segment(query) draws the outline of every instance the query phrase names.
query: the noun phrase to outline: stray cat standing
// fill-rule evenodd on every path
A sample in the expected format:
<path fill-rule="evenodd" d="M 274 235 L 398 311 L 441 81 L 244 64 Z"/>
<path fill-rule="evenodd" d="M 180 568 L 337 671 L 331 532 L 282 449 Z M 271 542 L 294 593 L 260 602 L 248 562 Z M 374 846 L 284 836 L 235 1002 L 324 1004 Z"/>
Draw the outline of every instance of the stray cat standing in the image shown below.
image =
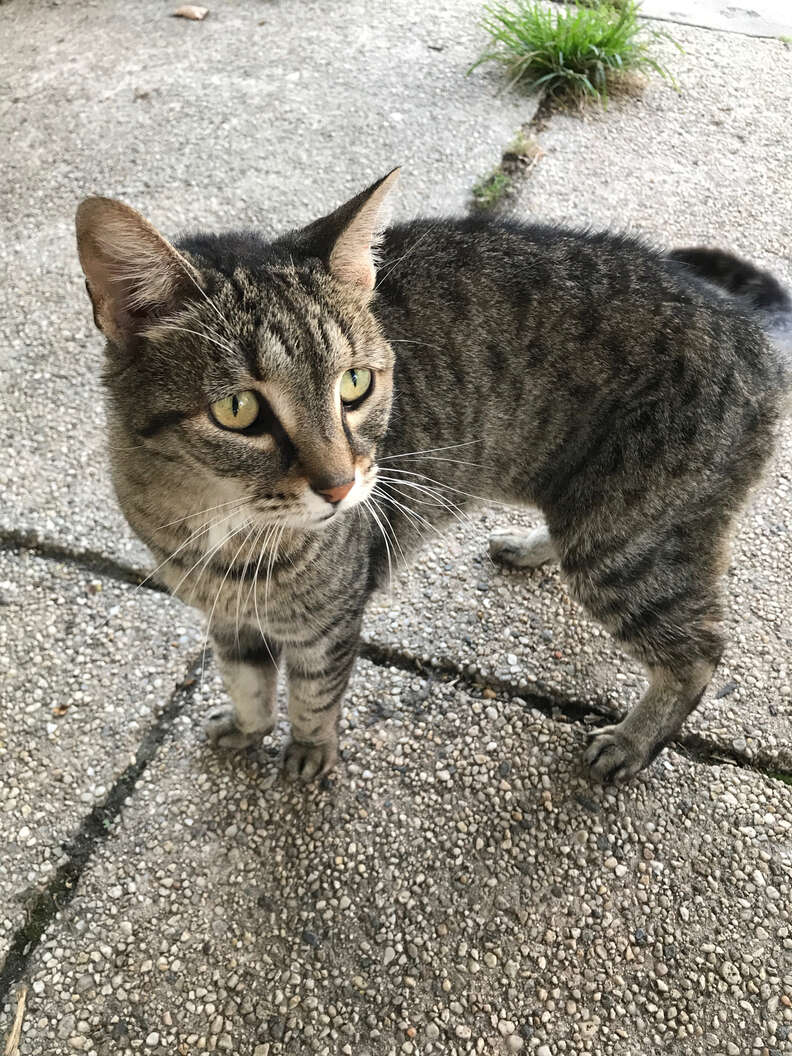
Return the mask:
<path fill-rule="evenodd" d="M 340 705 L 354 664 L 365 604 L 394 561 L 419 542 L 424 526 L 445 521 L 468 494 L 540 509 L 546 526 L 532 533 L 504 530 L 490 540 L 493 556 L 516 568 L 557 561 L 573 595 L 648 671 L 648 689 L 622 722 L 595 732 L 584 758 L 595 778 L 621 782 L 648 765 L 701 700 L 723 650 L 719 581 L 726 568 L 733 524 L 770 455 L 789 379 L 779 346 L 762 329 L 786 325 L 792 313 L 790 298 L 772 277 L 727 254 L 694 249 L 663 255 L 628 237 L 485 219 L 419 220 L 389 227 L 378 237 L 381 209 L 398 176 L 396 169 L 331 214 L 269 243 L 254 231 L 190 235 L 171 245 L 134 210 L 115 200 L 88 197 L 76 214 L 78 246 L 97 325 L 107 339 L 105 381 L 114 486 L 126 518 L 160 563 L 158 574 L 174 594 L 205 611 L 232 707 L 208 715 L 208 737 L 222 748 L 245 748 L 275 727 L 277 675 L 286 672 L 291 736 L 283 761 L 288 776 L 312 781 L 335 765 Z"/>

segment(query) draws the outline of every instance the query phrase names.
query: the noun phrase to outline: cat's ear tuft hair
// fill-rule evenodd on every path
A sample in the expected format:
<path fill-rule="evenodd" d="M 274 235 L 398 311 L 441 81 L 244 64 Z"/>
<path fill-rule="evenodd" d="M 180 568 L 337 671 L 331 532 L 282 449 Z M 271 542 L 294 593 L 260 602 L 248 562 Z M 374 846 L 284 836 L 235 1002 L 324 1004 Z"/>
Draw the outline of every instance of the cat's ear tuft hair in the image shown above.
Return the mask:
<path fill-rule="evenodd" d="M 396 168 L 332 213 L 303 229 L 297 236 L 298 246 L 325 261 L 330 273 L 340 281 L 358 287 L 364 291 L 373 291 L 376 275 L 374 256 L 378 233 L 387 223 L 382 210 L 385 200 L 398 181 L 400 169 Z"/>
<path fill-rule="evenodd" d="M 134 209 L 116 200 L 100 197 L 89 197 L 78 206 L 76 218 L 77 245 L 81 265 L 86 278 L 86 287 L 93 303 L 95 323 L 110 341 L 122 343 L 176 307 L 180 298 L 199 282 L 199 277 L 190 264 Z"/>

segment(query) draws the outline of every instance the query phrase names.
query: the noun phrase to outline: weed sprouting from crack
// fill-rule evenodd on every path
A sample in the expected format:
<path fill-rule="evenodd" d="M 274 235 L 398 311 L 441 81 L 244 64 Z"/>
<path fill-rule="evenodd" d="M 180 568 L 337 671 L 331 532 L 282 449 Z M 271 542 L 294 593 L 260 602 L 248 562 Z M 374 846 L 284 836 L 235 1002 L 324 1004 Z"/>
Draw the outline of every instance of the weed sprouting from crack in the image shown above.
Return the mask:
<path fill-rule="evenodd" d="M 474 63 L 469 72 L 484 62 L 496 61 L 506 68 L 509 83 L 533 92 L 541 91 L 552 97 L 562 97 L 579 105 L 589 99 L 607 103 L 609 91 L 628 72 L 651 70 L 674 83 L 672 74 L 650 54 L 652 42 L 661 38 L 669 40 L 682 50 L 667 32 L 649 27 L 638 19 L 639 5 L 635 0 L 625 0 L 616 7 L 613 2 L 597 2 L 564 11 L 551 11 L 533 0 L 514 0 L 514 7 L 498 2 L 485 6 L 482 27 L 490 36 L 492 47 Z"/>
<path fill-rule="evenodd" d="M 492 210 L 503 202 L 514 189 L 513 180 L 515 176 L 528 173 L 533 169 L 544 153 L 539 144 L 521 128 L 503 152 L 500 162 L 489 174 L 480 178 L 474 186 L 472 192 L 474 206 L 481 211 Z"/>
<path fill-rule="evenodd" d="M 474 185 L 472 190 L 473 200 L 476 207 L 481 210 L 491 210 L 503 199 L 510 189 L 511 179 L 499 164 L 488 174 L 480 178 Z"/>

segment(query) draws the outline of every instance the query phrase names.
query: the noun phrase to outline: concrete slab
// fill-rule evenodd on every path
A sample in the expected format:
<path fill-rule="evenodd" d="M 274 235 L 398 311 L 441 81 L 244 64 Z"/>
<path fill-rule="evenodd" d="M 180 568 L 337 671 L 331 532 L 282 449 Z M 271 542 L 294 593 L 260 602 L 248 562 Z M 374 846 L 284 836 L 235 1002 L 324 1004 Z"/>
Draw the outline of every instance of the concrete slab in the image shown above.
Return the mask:
<path fill-rule="evenodd" d="M 649 1052 L 725 1056 L 792 1051 L 792 935 L 789 903 L 792 788 L 731 766 L 699 766 L 670 753 L 625 791 L 592 789 L 579 773 L 581 730 L 547 720 L 518 701 L 486 701 L 363 663 L 357 671 L 346 729 L 344 779 L 325 792 L 282 785 L 269 750 L 228 757 L 207 751 L 196 719 L 209 700 L 178 720 L 115 828 L 81 878 L 76 897 L 51 925 L 32 958 L 20 1056 L 52 1056 L 75 1050 L 102 1056 L 226 1052 L 249 1056 L 316 1053 L 328 1055 L 567 1053 L 642 1056 Z"/>
<path fill-rule="evenodd" d="M 100 386 L 101 342 L 93 326 L 75 255 L 72 220 L 78 199 L 91 192 L 121 197 L 141 210 L 170 235 L 184 228 L 256 225 L 269 234 L 314 219 L 397 163 L 405 167 L 400 214 L 464 210 L 473 182 L 499 160 L 501 149 L 533 109 L 523 96 L 501 92 L 496 71 L 465 72 L 484 47 L 478 0 L 446 0 L 434 6 L 429 21 L 407 0 L 376 10 L 362 0 L 302 3 L 298 19 L 290 3 L 249 0 L 216 6 L 204 23 L 172 18 L 160 1 L 93 3 L 79 0 L 55 9 L 43 3 L 1 5 L 0 36 L 15 43 L 6 58 L 0 104 L 5 173 L 0 192 L 5 231 L 0 253 L 0 350 L 6 409 L 0 420 L 0 443 L 11 456 L 0 469 L 4 500 L 0 528 L 35 528 L 42 534 L 137 562 L 146 561 L 115 509 L 105 471 Z"/>
<path fill-rule="evenodd" d="M 23 921 L 37 892 L 48 882 L 64 858 L 62 842 L 72 836 L 93 806 L 103 802 L 111 785 L 134 758 L 136 748 L 175 684 L 184 676 L 187 651 L 195 652 L 200 641 L 195 617 L 181 605 L 162 596 L 141 591 L 53 562 L 11 553 L 0 553 L 0 843 L 3 852 L 0 873 L 0 961 L 6 955 L 13 932 Z"/>
<path fill-rule="evenodd" d="M 642 0 L 640 13 L 649 17 L 747 35 L 763 37 L 777 37 L 792 33 L 792 12 L 787 0 L 753 0 L 744 6 L 738 3 L 730 3 L 725 0 L 648 0 Z"/>
<path fill-rule="evenodd" d="M 788 231 L 792 228 L 787 116 L 792 110 L 792 50 L 779 41 L 748 39 L 736 35 L 677 26 L 670 29 L 684 52 L 660 40 L 655 53 L 674 75 L 680 90 L 653 74 L 642 93 L 612 97 L 606 111 L 591 106 L 583 115 L 556 113 L 538 138 L 545 154 L 522 185 L 514 205 L 515 215 L 570 224 L 623 229 L 642 234 L 658 245 L 712 244 L 744 254 L 792 284 Z"/>

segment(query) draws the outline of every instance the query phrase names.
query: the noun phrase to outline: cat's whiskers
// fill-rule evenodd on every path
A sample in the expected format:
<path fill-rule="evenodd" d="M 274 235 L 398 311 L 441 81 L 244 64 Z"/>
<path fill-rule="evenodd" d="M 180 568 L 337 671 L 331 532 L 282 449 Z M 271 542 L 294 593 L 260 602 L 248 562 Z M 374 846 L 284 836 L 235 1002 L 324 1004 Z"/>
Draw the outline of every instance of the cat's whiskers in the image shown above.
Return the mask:
<path fill-rule="evenodd" d="M 235 642 L 239 647 L 239 628 L 240 606 L 243 585 L 245 581 L 247 571 L 255 545 L 255 541 L 248 549 L 244 565 L 241 573 L 238 578 L 238 584 L 235 615 Z M 257 532 L 256 540 L 261 535 L 262 527 L 252 522 L 251 530 L 244 542 L 242 546 L 246 545 L 248 540 L 253 532 Z"/>
<path fill-rule="evenodd" d="M 388 341 L 389 344 L 409 344 L 416 345 L 433 350 L 441 352 L 445 351 L 442 347 L 425 342 L 416 340 L 408 339 L 390 338 L 389 336 Z"/>
<path fill-rule="evenodd" d="M 198 331 L 171 323 L 164 321 L 155 324 L 155 329 L 176 332 L 182 332 L 196 336 L 213 344 L 226 352 L 236 355 L 237 351 L 230 345 L 209 335 L 206 331 L 202 333 Z"/>
<path fill-rule="evenodd" d="M 152 570 L 134 589 L 124 601 L 129 601 L 166 565 L 171 561 L 194 540 L 204 532 L 217 527 L 232 516 L 237 510 L 232 510 L 229 514 L 217 521 L 213 522 L 207 521 L 200 525 L 171 553 Z M 111 614 L 97 626 L 89 632 L 89 636 L 102 630 L 110 622 Z M 171 594 L 175 594 L 175 590 L 168 589 Z"/>
<path fill-rule="evenodd" d="M 361 504 L 365 509 L 374 519 L 383 537 L 385 544 L 389 575 L 389 589 L 392 593 L 393 587 L 393 571 L 392 566 L 390 541 L 382 525 L 382 523 L 373 505 L 374 501 L 372 496 L 368 496 Z"/>
<path fill-rule="evenodd" d="M 219 341 L 225 341 L 230 339 L 232 341 L 236 340 L 236 336 L 233 333 L 229 332 L 229 337 L 227 338 L 213 326 L 203 320 L 201 324 L 205 330 Z"/>
<path fill-rule="evenodd" d="M 391 473 L 396 473 L 405 476 L 416 477 L 422 480 L 429 481 L 429 483 L 476 501 L 501 506 L 507 509 L 513 508 L 510 504 L 497 500 L 489 496 L 484 496 L 470 493 L 420 473 L 399 469 L 395 467 L 387 467 L 387 471 Z M 401 483 L 407 484 L 407 480 Z"/>
<path fill-rule="evenodd" d="M 421 242 L 436 230 L 440 223 L 435 223 L 430 225 L 424 233 L 418 238 L 414 242 L 401 257 L 396 258 L 395 260 L 386 262 L 386 270 L 378 269 L 376 285 L 379 286 L 393 270 L 413 253 Z"/>
<path fill-rule="evenodd" d="M 233 329 L 230 323 L 223 315 L 215 303 L 209 296 L 197 280 L 192 270 L 185 261 L 181 257 L 177 257 L 179 263 L 187 277 L 192 283 L 206 302 L 212 309 L 226 328 L 230 338 L 233 340 L 235 337 Z"/>
<path fill-rule="evenodd" d="M 273 663 L 277 667 L 277 660 L 273 655 L 269 645 L 269 641 L 261 622 L 258 605 L 258 578 L 261 564 L 270 542 L 277 530 L 277 524 L 271 524 L 267 526 L 267 532 L 261 550 L 257 564 L 251 589 L 253 593 L 254 610 L 258 628 Z M 265 605 L 265 623 L 267 614 Z"/>
<path fill-rule="evenodd" d="M 435 461 L 477 468 L 483 468 L 483 464 L 463 460 L 455 459 L 443 456 L 422 455 L 413 457 L 401 456 L 390 456 L 378 461 L 385 462 L 397 459 L 407 458 L 409 462 Z"/>
<path fill-rule="evenodd" d="M 424 495 L 428 495 L 430 499 L 424 499 L 414 496 L 415 500 L 423 504 L 442 508 L 458 520 L 463 525 L 470 523 L 470 518 L 461 508 L 436 488 L 410 480 L 406 480 L 399 477 L 391 477 L 385 474 L 380 474 L 380 480 L 395 490 L 403 497 L 405 493 L 397 489 L 407 487 Z"/>
<path fill-rule="evenodd" d="M 269 618 L 268 613 L 268 601 L 271 578 L 272 573 L 277 556 L 279 546 L 285 530 L 285 524 L 282 524 L 279 529 L 274 541 L 269 557 L 266 573 L 264 589 L 264 615 L 265 623 L 268 623 Z"/>
<path fill-rule="evenodd" d="M 213 546 L 186 571 L 173 590 L 174 596 L 185 581 L 195 570 L 199 565 L 203 565 L 191 588 L 189 595 L 185 600 L 187 604 L 191 604 L 196 591 L 207 570 L 212 559 L 235 535 L 247 526 L 247 519 L 242 526 L 234 526 Z"/>
<path fill-rule="evenodd" d="M 415 530 L 421 540 L 425 539 L 425 530 L 422 530 L 422 524 L 440 534 L 434 525 L 415 511 L 411 510 L 407 505 L 401 502 L 391 495 L 376 488 L 375 493 L 379 496 L 382 501 L 390 504 L 403 513 Z M 395 538 L 397 537 L 392 525 L 390 526 Z"/>
<path fill-rule="evenodd" d="M 440 446 L 435 448 L 402 452 L 378 459 L 378 462 L 382 462 L 397 459 L 405 458 L 409 456 L 421 456 L 454 449 L 480 443 L 482 443 L 483 439 L 478 439 L 455 444 Z"/>
<path fill-rule="evenodd" d="M 386 500 L 388 496 L 376 487 L 372 489 L 372 502 L 379 511 L 383 518 L 385 526 L 389 529 L 394 546 L 398 549 L 400 555 L 405 569 L 408 567 L 408 561 L 404 551 L 399 540 L 398 535 L 382 507 L 374 496 L 378 495 L 380 499 Z M 394 550 L 394 557 L 396 556 Z"/>
<path fill-rule="evenodd" d="M 243 496 L 242 498 L 238 498 L 201 510 L 189 513 L 181 517 L 161 525 L 153 529 L 154 533 L 163 529 L 180 523 L 193 517 L 197 517 L 221 508 L 236 504 L 240 506 L 244 504 L 246 500 Z"/>
<path fill-rule="evenodd" d="M 217 589 L 208 620 L 202 649 L 201 670 L 201 691 L 203 688 L 203 682 L 204 676 L 206 655 L 213 616 L 219 598 L 232 567 L 234 567 L 237 558 L 246 544 L 256 526 L 251 526 L 247 534 L 234 554 L 233 558 L 229 561 L 224 574 Z M 244 530 L 244 526 L 239 530 Z M 249 520 L 246 524 L 250 524 Z"/>

